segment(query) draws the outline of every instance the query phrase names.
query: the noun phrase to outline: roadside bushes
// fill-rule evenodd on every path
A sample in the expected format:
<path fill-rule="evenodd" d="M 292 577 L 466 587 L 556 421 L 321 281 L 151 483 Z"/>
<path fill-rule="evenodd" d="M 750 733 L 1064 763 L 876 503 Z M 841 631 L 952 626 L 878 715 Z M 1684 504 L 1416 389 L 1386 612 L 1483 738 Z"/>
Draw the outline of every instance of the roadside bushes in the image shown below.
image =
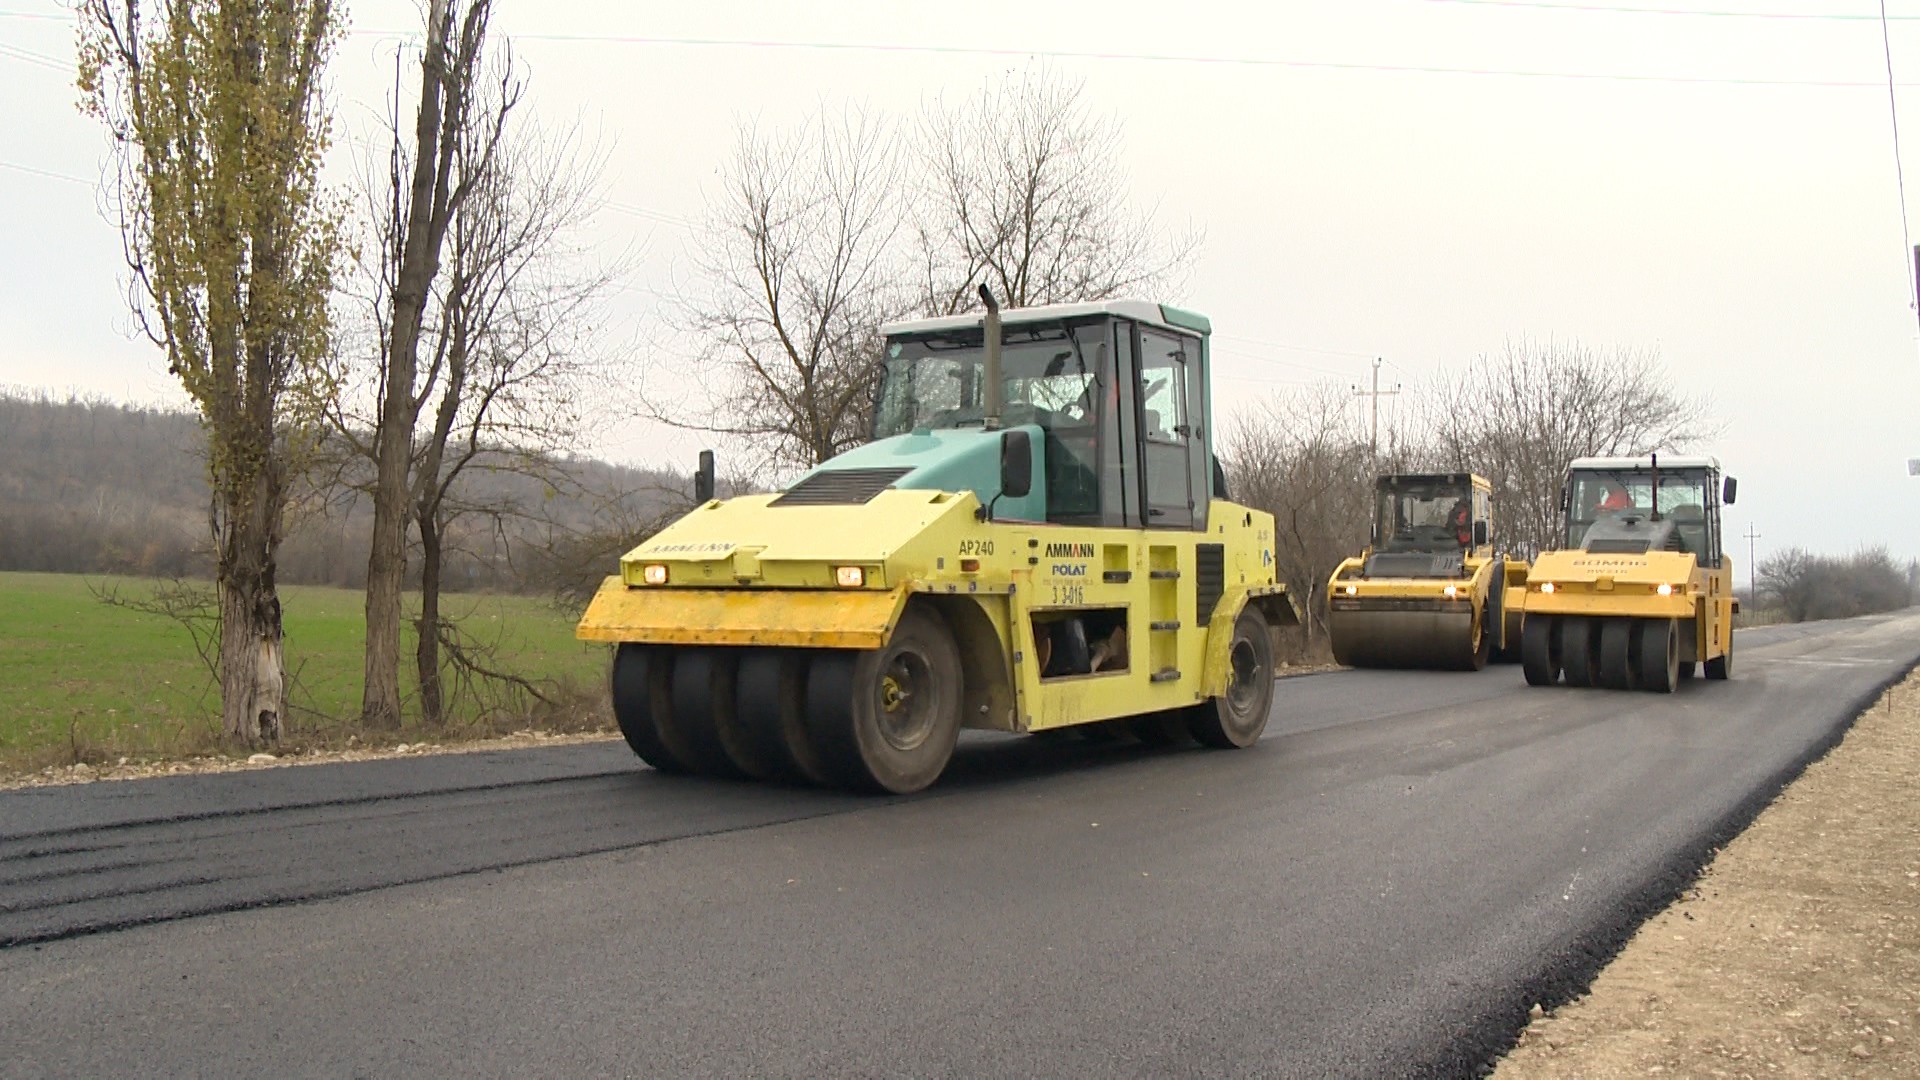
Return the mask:
<path fill-rule="evenodd" d="M 1920 564 L 1910 563 L 1902 568 L 1884 547 L 1874 547 L 1844 557 L 1816 555 L 1800 548 L 1791 548 L 1764 559 L 1757 567 L 1757 588 L 1762 602 L 1777 608 L 1787 621 L 1799 622 L 1850 617 L 1910 607 L 1920 596 Z"/>

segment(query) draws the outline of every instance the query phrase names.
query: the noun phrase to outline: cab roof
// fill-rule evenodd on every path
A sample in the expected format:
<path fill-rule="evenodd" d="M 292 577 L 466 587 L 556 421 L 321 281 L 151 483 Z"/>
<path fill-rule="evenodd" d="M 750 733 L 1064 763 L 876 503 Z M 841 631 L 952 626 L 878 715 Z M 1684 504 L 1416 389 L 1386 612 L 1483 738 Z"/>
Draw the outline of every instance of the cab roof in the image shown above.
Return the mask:
<path fill-rule="evenodd" d="M 1650 470 L 1654 463 L 1650 456 L 1634 457 L 1591 457 L 1574 459 L 1569 466 L 1569 470 L 1602 470 L 1617 471 Z M 1662 469 L 1707 469 L 1718 471 L 1720 466 L 1716 458 L 1697 455 L 1691 456 L 1660 454 L 1657 462 Z"/>
<path fill-rule="evenodd" d="M 1002 325 L 1102 315 L 1114 315 L 1167 329 L 1188 332 L 1210 333 L 1210 321 L 1205 316 L 1166 305 L 1140 300 L 1119 299 L 1103 301 L 1001 309 Z M 984 313 L 974 312 L 955 316 L 893 322 L 881 326 L 881 333 L 886 336 L 926 333 L 979 328 Z"/>
<path fill-rule="evenodd" d="M 1490 481 L 1476 474 L 1464 472 L 1451 473 L 1380 473 L 1376 479 L 1376 487 L 1426 483 L 1439 484 L 1469 485 L 1477 489 L 1491 490 Z"/>

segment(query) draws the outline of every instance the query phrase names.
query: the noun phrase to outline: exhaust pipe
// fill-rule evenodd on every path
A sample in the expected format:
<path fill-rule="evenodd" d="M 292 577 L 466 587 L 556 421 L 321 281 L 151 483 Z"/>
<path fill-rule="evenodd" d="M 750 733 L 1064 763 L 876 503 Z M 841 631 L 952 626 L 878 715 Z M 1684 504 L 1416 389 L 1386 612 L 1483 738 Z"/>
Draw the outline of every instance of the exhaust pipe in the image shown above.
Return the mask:
<path fill-rule="evenodd" d="M 999 305 L 986 285 L 981 283 L 977 291 L 987 311 L 982 322 L 985 352 L 984 376 L 986 383 L 983 394 L 984 419 L 983 426 L 985 430 L 998 430 L 1001 426 L 1003 385 L 1002 380 L 1002 331 Z"/>
<path fill-rule="evenodd" d="M 1655 453 L 1650 456 L 1652 479 L 1651 512 L 1650 521 L 1655 522 L 1660 522 L 1660 470 L 1658 464 L 1658 455 Z"/>

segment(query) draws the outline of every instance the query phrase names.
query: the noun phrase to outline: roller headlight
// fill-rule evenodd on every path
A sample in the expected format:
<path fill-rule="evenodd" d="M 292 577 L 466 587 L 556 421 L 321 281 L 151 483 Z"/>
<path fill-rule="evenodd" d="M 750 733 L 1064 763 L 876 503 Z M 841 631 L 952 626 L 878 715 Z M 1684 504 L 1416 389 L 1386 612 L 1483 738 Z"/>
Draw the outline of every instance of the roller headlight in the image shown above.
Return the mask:
<path fill-rule="evenodd" d="M 654 586 L 665 585 L 668 581 L 668 567 L 664 564 L 646 564 L 643 570 L 643 580 L 645 584 Z"/>

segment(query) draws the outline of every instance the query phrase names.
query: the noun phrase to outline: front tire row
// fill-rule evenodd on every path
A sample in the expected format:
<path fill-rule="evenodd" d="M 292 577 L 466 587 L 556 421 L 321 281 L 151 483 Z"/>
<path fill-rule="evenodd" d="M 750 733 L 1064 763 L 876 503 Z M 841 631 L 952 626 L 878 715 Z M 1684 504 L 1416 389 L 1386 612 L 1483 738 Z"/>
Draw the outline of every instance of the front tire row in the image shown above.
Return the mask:
<path fill-rule="evenodd" d="M 1680 682 L 1694 678 L 1696 662 L 1682 659 L 1682 635 L 1691 626 L 1675 619 L 1574 616 L 1531 616 L 1525 620 L 1522 632 L 1521 661 L 1526 682 L 1532 686 L 1550 686 L 1563 677 L 1568 686 L 1647 690 L 1658 693 L 1673 693 Z M 1706 679 L 1725 680 L 1730 672 L 1731 650 L 1703 663 Z"/>

